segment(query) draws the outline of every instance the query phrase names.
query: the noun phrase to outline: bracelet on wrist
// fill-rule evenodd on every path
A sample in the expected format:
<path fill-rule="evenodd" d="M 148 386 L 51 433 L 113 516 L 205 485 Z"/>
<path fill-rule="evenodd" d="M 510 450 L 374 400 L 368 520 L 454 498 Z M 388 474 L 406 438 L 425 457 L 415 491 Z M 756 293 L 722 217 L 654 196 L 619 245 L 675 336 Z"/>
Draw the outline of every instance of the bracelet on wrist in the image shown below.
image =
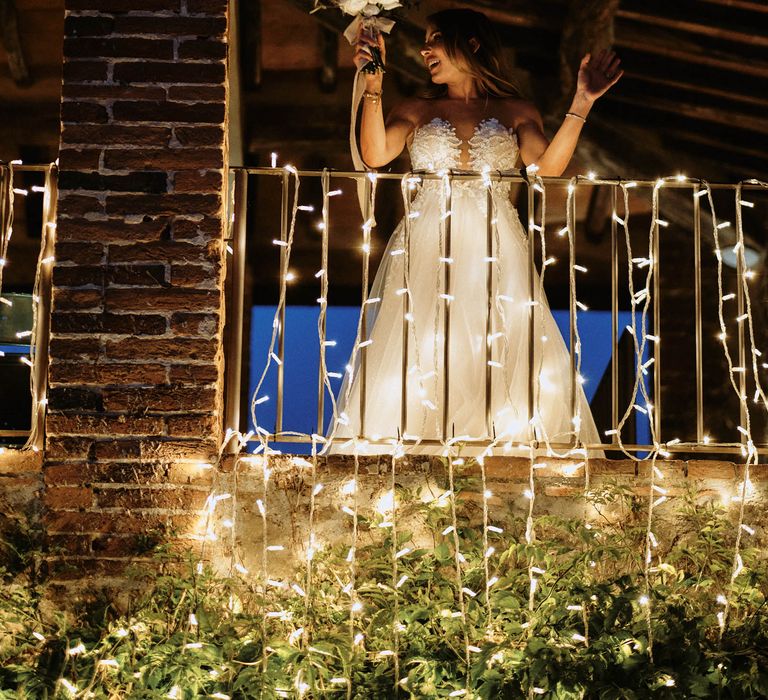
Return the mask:
<path fill-rule="evenodd" d="M 363 98 L 370 101 L 372 104 L 376 105 L 381 102 L 382 94 L 382 90 L 377 91 L 373 91 L 365 90 L 363 93 Z"/>
<path fill-rule="evenodd" d="M 584 123 L 586 123 L 587 119 L 583 116 L 573 112 L 568 112 L 564 115 L 567 117 L 574 117 L 580 120 Z"/>

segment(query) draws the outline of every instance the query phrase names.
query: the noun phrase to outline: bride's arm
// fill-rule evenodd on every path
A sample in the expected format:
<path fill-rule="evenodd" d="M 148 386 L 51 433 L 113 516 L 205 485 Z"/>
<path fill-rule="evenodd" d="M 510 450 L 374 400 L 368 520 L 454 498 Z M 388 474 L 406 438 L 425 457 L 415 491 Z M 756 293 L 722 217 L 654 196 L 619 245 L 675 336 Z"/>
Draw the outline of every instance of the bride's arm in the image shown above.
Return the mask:
<path fill-rule="evenodd" d="M 620 61 L 613 52 L 603 51 L 593 61 L 588 53 L 582 60 L 579 70 L 576 93 L 560 128 L 549 143 L 543 132 L 541 117 L 533 105 L 526 105 L 515 126 L 518 137 L 522 159 L 526 166 L 533 164 L 538 166 L 538 174 L 542 176 L 560 176 L 564 172 L 574 153 L 582 128 L 595 101 L 617 82 L 623 73 L 619 68 Z"/>
<path fill-rule="evenodd" d="M 416 127 L 414 114 L 408 103 L 402 103 L 393 109 L 385 122 L 383 114 L 382 89 L 383 75 L 380 71 L 374 74 L 364 73 L 366 87 L 362 103 L 362 114 L 360 126 L 360 149 L 363 160 L 369 167 L 376 168 L 384 166 L 395 158 L 402 152 L 409 134 Z M 361 31 L 356 47 L 354 61 L 358 69 L 371 59 L 370 46 L 377 46 L 385 60 L 385 47 L 383 37 L 373 38 Z"/>

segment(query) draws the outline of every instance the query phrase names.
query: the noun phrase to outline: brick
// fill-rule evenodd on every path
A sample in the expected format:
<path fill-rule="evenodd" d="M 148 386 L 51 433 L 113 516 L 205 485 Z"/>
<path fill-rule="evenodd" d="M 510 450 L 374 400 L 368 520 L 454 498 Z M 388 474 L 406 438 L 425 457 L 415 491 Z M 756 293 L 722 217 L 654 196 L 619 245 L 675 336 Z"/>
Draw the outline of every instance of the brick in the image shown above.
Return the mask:
<path fill-rule="evenodd" d="M 72 511 L 68 512 L 51 512 L 45 519 L 48 533 L 114 533 L 137 534 L 155 531 L 163 532 L 194 533 L 198 524 L 199 516 L 195 515 L 183 515 L 149 514 L 130 512 L 121 513 L 119 517 L 112 513 L 81 512 Z"/>
<path fill-rule="evenodd" d="M 143 314 L 139 315 L 123 314 L 56 312 L 52 316 L 51 330 L 56 334 L 73 333 L 83 334 L 88 333 L 98 333 L 144 335 L 164 335 L 167 331 L 167 321 L 164 316 Z"/>
<path fill-rule="evenodd" d="M 101 353 L 101 340 L 98 338 L 72 338 L 53 336 L 50 342 L 50 355 L 52 359 L 65 359 L 70 361 L 81 360 L 89 361 L 97 359 Z"/>
<path fill-rule="evenodd" d="M 53 293 L 53 308 L 55 311 L 72 310 L 102 310 L 103 293 L 101 289 L 95 290 L 88 289 L 84 290 L 74 290 L 63 288 L 54 288 Z"/>
<path fill-rule="evenodd" d="M 183 212 L 191 214 L 214 215 L 220 212 L 222 202 L 220 193 L 207 195 L 203 194 L 174 194 L 154 195 L 147 194 L 137 195 L 107 195 L 105 209 L 108 215 L 142 214 L 147 215 L 171 215 Z"/>
<path fill-rule="evenodd" d="M 183 146 L 192 146 L 196 147 L 203 146 L 222 146 L 224 142 L 224 131 L 222 127 L 208 126 L 201 126 L 197 127 L 178 127 L 174 128 L 174 134 L 179 143 Z"/>
<path fill-rule="evenodd" d="M 174 483 L 181 484 L 210 484 L 213 471 L 199 468 L 200 461 L 193 465 L 152 461 L 133 461 L 121 463 L 115 462 L 97 464 L 84 462 L 64 463 L 53 463 L 45 468 L 45 483 L 51 485 L 105 483 L 128 484 Z"/>
<path fill-rule="evenodd" d="M 214 337 L 218 331 L 219 320 L 218 315 L 209 313 L 205 314 L 201 313 L 177 312 L 172 315 L 170 321 L 170 328 L 171 332 L 178 335 L 182 335 L 204 337 Z"/>
<path fill-rule="evenodd" d="M 178 192 L 200 192 L 215 191 L 221 189 L 223 185 L 223 177 L 221 171 L 201 171 L 178 171 L 173 174 L 173 191 Z"/>
<path fill-rule="evenodd" d="M 157 262 L 166 261 L 170 263 L 180 264 L 210 262 L 214 262 L 219 258 L 215 248 L 219 242 L 212 242 L 205 247 L 185 242 L 164 241 L 140 245 L 109 246 L 108 255 L 110 264 L 125 263 Z"/>
<path fill-rule="evenodd" d="M 62 122 L 76 122 L 81 123 L 85 122 L 96 123 L 106 123 L 108 120 L 107 108 L 102 105 L 88 102 L 64 101 L 61 106 L 61 116 Z"/>
<path fill-rule="evenodd" d="M 205 83 L 222 84 L 225 79 L 225 66 L 220 63 L 212 63 L 202 64 L 182 62 L 170 63 L 146 61 L 138 62 L 118 62 L 114 66 L 114 80 L 123 83 L 185 83 L 194 84 Z"/>
<path fill-rule="evenodd" d="M 191 14 L 211 14 L 216 15 L 226 13 L 228 8 L 228 4 L 227 0 L 188 0 L 187 5 L 187 11 Z"/>
<path fill-rule="evenodd" d="M 224 85 L 206 86 L 189 85 L 181 86 L 170 85 L 168 88 L 168 96 L 169 100 L 177 100 L 181 102 L 223 102 L 226 98 L 226 89 Z"/>
<path fill-rule="evenodd" d="M 186 265 L 174 266 L 171 266 L 171 284 L 175 287 L 201 287 L 215 289 L 219 280 L 218 270 L 209 266 Z"/>
<path fill-rule="evenodd" d="M 167 170 L 214 169 L 223 167 L 223 149 L 186 149 L 182 148 L 149 150 L 137 149 L 110 149 L 105 150 L 104 159 L 104 168 L 110 170 Z"/>
<path fill-rule="evenodd" d="M 47 418 L 47 430 L 50 435 L 105 435 L 110 436 L 163 435 L 165 425 L 161 417 L 137 417 L 129 418 L 125 416 L 79 416 L 55 414 L 49 414 Z"/>
<path fill-rule="evenodd" d="M 174 17 L 164 18 L 160 23 L 155 17 L 137 16 L 123 16 L 115 19 L 115 34 L 144 34 L 178 36 L 212 36 L 223 35 L 226 31 L 226 17 L 213 18 Z"/>
<path fill-rule="evenodd" d="M 122 340 L 107 340 L 106 345 L 106 355 L 113 360 L 140 359 L 146 361 L 197 361 L 201 362 L 214 360 L 217 349 L 217 338 L 189 338 L 153 339 L 151 343 L 139 338 L 126 338 Z"/>
<path fill-rule="evenodd" d="M 227 55 L 227 44 L 220 41 L 200 39 L 184 41 L 179 43 L 178 53 L 179 59 L 190 59 L 194 60 L 199 59 L 224 60 Z"/>
<path fill-rule="evenodd" d="M 106 277 L 110 285 L 154 287 L 166 287 L 168 283 L 165 281 L 166 273 L 166 267 L 162 264 L 145 264 L 143 265 L 128 265 L 112 266 L 108 269 Z"/>
<path fill-rule="evenodd" d="M 140 440 L 134 438 L 130 440 L 112 440 L 95 443 L 95 459 L 99 461 L 106 460 L 128 460 L 141 457 L 141 445 Z"/>
<path fill-rule="evenodd" d="M 169 366 L 169 382 L 176 384 L 190 384 L 198 386 L 202 384 L 216 384 L 220 378 L 220 368 L 217 364 L 197 365 L 182 364 Z"/>
<path fill-rule="evenodd" d="M 168 435 L 176 437 L 188 437 L 215 436 L 219 429 L 218 419 L 214 416 L 193 416 L 170 416 L 165 418 Z"/>
<path fill-rule="evenodd" d="M 61 172 L 68 170 L 87 170 L 98 169 L 102 151 L 99 149 L 85 149 L 64 147 L 59 152 L 59 159 Z"/>
<path fill-rule="evenodd" d="M 49 373 L 49 381 L 50 385 L 79 383 L 85 385 L 154 385 L 166 383 L 168 371 L 164 365 L 148 363 L 116 364 L 92 364 L 86 365 L 78 363 L 55 363 L 50 366 Z"/>
<path fill-rule="evenodd" d="M 113 18 L 102 16 L 76 16 L 70 15 L 65 18 L 64 29 L 65 37 L 78 36 L 100 36 L 112 33 L 115 22 Z"/>
<path fill-rule="evenodd" d="M 224 104 L 217 104 L 213 103 L 190 105 L 178 102 L 150 101 L 115 101 L 113 105 L 113 117 L 115 121 L 196 123 L 207 124 L 218 124 L 223 123 L 225 114 Z"/>
<path fill-rule="evenodd" d="M 65 171 L 60 175 L 59 184 L 60 188 L 66 190 L 81 190 L 127 192 L 150 193 L 156 193 L 165 192 L 167 188 L 167 178 L 165 173 L 144 173 L 138 172 L 127 175 L 105 175 L 98 173 L 88 173 Z"/>
<path fill-rule="evenodd" d="M 55 255 L 58 266 L 70 262 L 76 262 L 77 264 L 92 265 L 100 263 L 104 260 L 105 254 L 105 249 L 103 245 L 91 243 L 75 243 L 63 241 L 56 239 Z"/>
<path fill-rule="evenodd" d="M 130 289 L 108 289 L 106 295 L 106 305 L 109 310 L 119 310 L 129 312 L 147 311 L 162 312 L 185 307 L 202 311 L 218 311 L 220 304 L 219 294 L 210 290 L 204 290 L 180 288 L 169 288 L 159 295 L 156 290 Z"/>
<path fill-rule="evenodd" d="M 67 36 L 64 40 L 64 55 L 68 58 L 89 58 L 94 56 L 124 58 L 149 58 L 159 60 L 172 60 L 174 56 L 174 46 L 172 41 L 165 40 L 141 38 L 91 37 L 84 38 Z M 149 18 L 158 26 L 163 25 L 153 18 Z"/>
<path fill-rule="evenodd" d="M 91 507 L 93 503 L 93 493 L 92 489 L 84 487 L 66 486 L 49 487 L 44 490 L 44 503 L 45 507 L 56 510 L 65 510 Z"/>
<path fill-rule="evenodd" d="M 165 14 L 176 13 L 180 11 L 180 0 L 67 0 L 67 10 L 77 10 L 94 11 L 103 14 L 134 12 L 157 12 Z M 164 17 L 158 17 L 160 21 Z"/>
<path fill-rule="evenodd" d="M 108 65 L 106 61 L 70 61 L 65 59 L 63 66 L 63 80 L 65 85 L 70 82 L 85 81 L 106 81 L 108 77 Z"/>
<path fill-rule="evenodd" d="M 80 266 L 55 266 L 53 270 L 53 284 L 58 287 L 79 287 L 96 286 L 100 288 L 104 285 L 105 268 L 102 266 L 91 266 L 84 265 Z"/>
<path fill-rule="evenodd" d="M 126 536 L 118 534 L 112 535 L 103 535 L 94 537 L 91 545 L 93 552 L 105 557 L 114 557 L 136 555 L 140 555 L 151 550 L 164 542 L 165 538 L 157 533 L 139 534 Z"/>
<path fill-rule="evenodd" d="M 90 438 L 67 437 L 60 437 L 47 435 L 45 447 L 46 453 L 46 459 L 56 460 L 57 459 L 88 459 L 94 442 Z"/>
<path fill-rule="evenodd" d="M 56 556 L 61 554 L 72 555 L 85 555 L 91 553 L 91 543 L 92 537 L 87 535 L 53 534 L 46 537 L 47 550 L 49 554 Z"/>
<path fill-rule="evenodd" d="M 104 208 L 103 204 L 97 196 L 78 194 L 74 194 L 69 191 L 64 190 L 60 190 L 58 209 L 58 213 L 60 217 L 83 217 L 89 214 L 103 214 Z"/>
<path fill-rule="evenodd" d="M 172 228 L 172 233 L 174 240 L 180 241 L 192 239 L 198 239 L 201 237 L 214 238 L 218 241 L 221 235 L 224 222 L 220 219 L 216 217 L 206 217 L 201 220 L 194 220 L 178 218 L 174 220 Z"/>
<path fill-rule="evenodd" d="M 112 125 L 77 125 L 65 125 L 62 134 L 64 142 L 70 144 L 103 144 L 108 145 L 123 144 L 153 146 L 167 146 L 173 132 L 167 127 L 155 127 L 145 126 L 137 127 Z"/>
<path fill-rule="evenodd" d="M 96 221 L 75 218 L 71 219 L 60 220 L 57 227 L 57 240 L 80 241 L 108 241 L 132 243 L 143 243 L 159 241 L 170 236 L 171 224 L 166 218 L 158 218 L 154 219 L 147 217 L 144 221 L 137 223 L 126 223 L 123 218 L 118 218 Z"/>
<path fill-rule="evenodd" d="M 215 393 L 214 389 L 167 386 L 169 387 L 111 389 L 104 388 L 104 406 L 107 411 L 116 411 L 140 412 L 149 411 L 202 411 L 211 410 L 214 405 Z"/>
<path fill-rule="evenodd" d="M 162 86 L 134 86 L 102 84 L 91 84 L 65 83 L 62 88 L 62 96 L 66 99 L 97 100 L 101 101 L 118 99 L 127 100 L 140 100 L 165 101 L 167 94 L 167 89 Z M 110 129 L 116 129 L 115 125 L 108 125 L 101 128 Z"/>
<path fill-rule="evenodd" d="M 173 489 L 145 488 L 119 489 L 110 488 L 96 491 L 96 499 L 98 507 L 107 508 L 148 509 L 183 510 L 202 511 L 208 495 L 206 491 L 192 490 L 178 487 Z"/>
<path fill-rule="evenodd" d="M 48 400 L 49 410 L 54 411 L 59 411 L 71 409 L 75 409 L 81 411 L 103 411 L 102 395 L 100 389 L 90 388 L 54 387 L 50 389 L 48 393 Z"/>

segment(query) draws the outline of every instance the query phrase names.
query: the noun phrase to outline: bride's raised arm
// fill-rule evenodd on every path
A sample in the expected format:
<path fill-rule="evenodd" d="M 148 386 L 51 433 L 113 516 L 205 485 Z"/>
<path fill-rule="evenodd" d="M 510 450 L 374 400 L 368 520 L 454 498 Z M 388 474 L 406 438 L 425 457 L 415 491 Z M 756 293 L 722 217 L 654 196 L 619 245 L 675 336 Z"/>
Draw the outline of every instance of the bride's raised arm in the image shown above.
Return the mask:
<path fill-rule="evenodd" d="M 360 149 L 362 157 L 367 166 L 374 168 L 382 167 L 394 159 L 402 152 L 409 134 L 416 126 L 414 115 L 406 102 L 399 105 L 391 112 L 385 123 L 383 114 L 382 93 L 383 72 L 363 73 L 366 87 L 363 96 L 362 116 L 360 127 Z M 358 69 L 371 60 L 370 46 L 378 46 L 384 61 L 386 56 L 384 40 L 381 34 L 375 38 L 362 31 L 357 40 L 354 62 Z"/>
<path fill-rule="evenodd" d="M 532 105 L 525 109 L 515 125 L 522 158 L 525 166 L 538 165 L 538 174 L 542 176 L 560 176 L 564 172 L 574 153 L 581 130 L 595 101 L 620 79 L 623 72 L 619 67 L 620 61 L 614 52 L 604 50 L 593 59 L 588 53 L 581 61 L 578 77 L 576 93 L 560 127 L 550 143 L 544 135 L 540 114 Z"/>

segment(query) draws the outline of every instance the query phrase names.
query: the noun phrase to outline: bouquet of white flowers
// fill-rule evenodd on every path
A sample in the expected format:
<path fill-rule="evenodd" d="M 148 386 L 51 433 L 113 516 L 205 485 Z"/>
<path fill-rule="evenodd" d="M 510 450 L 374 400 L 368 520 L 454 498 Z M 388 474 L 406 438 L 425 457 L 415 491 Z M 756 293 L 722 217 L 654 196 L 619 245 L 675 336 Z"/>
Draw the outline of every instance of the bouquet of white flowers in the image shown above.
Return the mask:
<path fill-rule="evenodd" d="M 315 7 L 313 11 L 335 7 L 341 9 L 344 13 L 356 17 L 343 33 L 350 44 L 354 44 L 361 26 L 374 37 L 380 30 L 388 34 L 394 25 L 394 21 L 386 16 L 387 12 L 411 3 L 398 0 L 377 0 L 373 2 L 366 0 L 331 0 L 331 4 L 327 4 L 319 0 L 315 0 Z M 362 68 L 362 72 L 373 73 L 384 70 L 384 65 L 378 48 L 372 47 L 371 52 L 373 57 L 371 61 Z"/>

